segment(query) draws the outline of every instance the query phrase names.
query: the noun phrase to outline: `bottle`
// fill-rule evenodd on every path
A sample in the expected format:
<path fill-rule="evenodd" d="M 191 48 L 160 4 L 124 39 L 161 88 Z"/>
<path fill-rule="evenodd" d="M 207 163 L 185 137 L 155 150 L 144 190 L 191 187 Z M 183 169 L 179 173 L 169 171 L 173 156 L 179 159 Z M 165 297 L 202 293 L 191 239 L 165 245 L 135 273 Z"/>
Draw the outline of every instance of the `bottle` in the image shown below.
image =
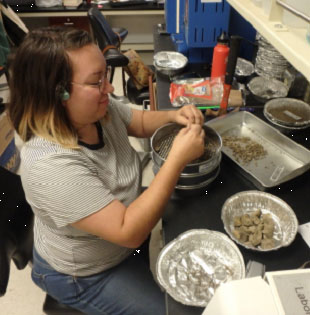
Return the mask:
<path fill-rule="evenodd" d="M 214 77 L 219 77 L 224 80 L 225 75 L 227 62 L 230 48 L 229 49 L 228 43 L 229 41 L 227 36 L 225 32 L 221 32 L 223 33 L 217 38 L 217 45 L 214 47 L 213 54 L 211 73 L 211 79 L 216 78 Z"/>

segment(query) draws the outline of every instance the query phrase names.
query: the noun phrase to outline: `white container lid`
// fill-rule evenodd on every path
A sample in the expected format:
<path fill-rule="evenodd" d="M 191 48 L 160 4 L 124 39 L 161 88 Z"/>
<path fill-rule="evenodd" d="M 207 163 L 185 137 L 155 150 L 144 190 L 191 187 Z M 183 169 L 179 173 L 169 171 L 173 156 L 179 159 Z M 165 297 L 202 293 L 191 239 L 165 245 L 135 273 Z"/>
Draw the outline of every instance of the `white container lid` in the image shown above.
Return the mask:
<path fill-rule="evenodd" d="M 282 23 L 288 26 L 296 28 L 307 28 L 308 24 L 308 23 L 301 18 L 297 16 L 285 9 L 283 9 Z M 285 3 L 291 6 L 302 13 L 306 14 L 306 15 L 310 16 L 310 1 L 308 0 L 284 0 Z"/>

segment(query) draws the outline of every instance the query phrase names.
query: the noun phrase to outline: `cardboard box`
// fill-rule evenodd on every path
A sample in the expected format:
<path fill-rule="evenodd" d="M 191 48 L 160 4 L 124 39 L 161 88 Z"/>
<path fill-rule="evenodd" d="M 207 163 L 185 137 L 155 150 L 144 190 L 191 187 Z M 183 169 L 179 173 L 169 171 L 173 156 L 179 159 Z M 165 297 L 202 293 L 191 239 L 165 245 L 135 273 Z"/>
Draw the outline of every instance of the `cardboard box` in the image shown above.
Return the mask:
<path fill-rule="evenodd" d="M 207 306 L 202 315 L 250 315 L 305 315 L 310 314 L 310 268 L 300 269 L 269 272 L 265 272 L 265 280 L 260 277 L 255 277 L 238 280 L 234 280 L 223 284 L 217 288 L 214 295 Z"/>
<path fill-rule="evenodd" d="M 6 112 L 3 112 L 0 116 L 0 166 L 5 168 L 15 173 L 19 166 L 20 162 L 20 157 L 19 152 L 15 145 L 14 130 L 9 120 Z"/>

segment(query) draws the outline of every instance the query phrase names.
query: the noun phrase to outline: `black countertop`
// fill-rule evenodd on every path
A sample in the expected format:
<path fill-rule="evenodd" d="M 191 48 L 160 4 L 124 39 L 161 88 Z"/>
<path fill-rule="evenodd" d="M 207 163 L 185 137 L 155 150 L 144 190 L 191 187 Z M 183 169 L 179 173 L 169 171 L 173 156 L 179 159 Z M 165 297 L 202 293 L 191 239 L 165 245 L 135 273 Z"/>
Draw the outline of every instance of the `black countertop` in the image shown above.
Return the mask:
<path fill-rule="evenodd" d="M 213 183 L 206 189 L 205 193 L 198 196 L 171 199 L 167 206 L 163 218 L 163 222 L 164 242 L 167 243 L 174 239 L 180 234 L 191 229 L 206 229 L 213 230 L 225 233 L 221 217 L 221 209 L 226 199 L 238 192 L 248 190 L 253 190 L 257 189 L 236 170 L 230 161 L 224 157 L 221 163 L 221 170 L 219 175 Z M 290 246 L 271 252 L 258 252 L 249 250 L 238 245 L 246 264 L 250 260 L 258 261 L 266 266 L 266 271 L 283 270 L 299 268 L 304 263 L 310 260 L 310 251 L 308 246 L 298 232 L 295 240 Z M 294 211 L 300 224 L 302 224 L 310 221 L 310 212 L 309 210 L 310 198 L 309 190 L 310 186 L 310 171 L 290 182 L 280 186 L 269 192 L 279 197 L 288 203 Z M 167 295 L 167 314 L 172 315 L 179 315 L 183 314 L 194 315 L 202 314 L 203 308 L 189 307 L 177 302 Z"/>
<path fill-rule="evenodd" d="M 180 234 L 191 229 L 209 229 L 225 233 L 223 224 L 221 220 L 221 209 L 226 199 L 236 193 L 247 190 L 257 190 L 253 183 L 244 177 L 234 162 L 224 155 L 220 165 L 220 172 L 217 178 L 202 193 L 197 196 L 187 197 L 183 197 L 179 195 L 174 195 L 169 202 L 163 216 L 163 224 L 164 242 L 167 243 L 173 240 Z M 302 264 L 310 259 L 310 249 L 298 232 L 295 240 L 290 246 L 271 252 L 260 252 L 248 250 L 238 245 L 246 264 L 250 260 L 258 261 L 266 266 L 266 271 L 282 270 L 299 268 Z M 302 175 L 277 187 L 268 190 L 267 192 L 274 194 L 288 203 L 292 208 L 296 214 L 299 224 L 310 222 L 310 213 L 309 209 L 310 199 L 310 170 Z M 166 294 L 167 315 L 199 315 L 203 312 L 203 308 L 187 306 L 176 301 Z M 168 77 L 157 75 L 157 89 L 158 109 L 163 110 L 173 109 L 168 97 L 170 81 Z M 155 52 L 162 50 L 175 50 L 168 35 L 160 35 L 154 28 L 154 36 Z M 310 128 L 300 131 L 290 132 L 286 135 L 308 149 L 310 148 Z M 253 114 L 267 122 L 263 114 L 263 104 L 258 104 L 252 107 Z"/>

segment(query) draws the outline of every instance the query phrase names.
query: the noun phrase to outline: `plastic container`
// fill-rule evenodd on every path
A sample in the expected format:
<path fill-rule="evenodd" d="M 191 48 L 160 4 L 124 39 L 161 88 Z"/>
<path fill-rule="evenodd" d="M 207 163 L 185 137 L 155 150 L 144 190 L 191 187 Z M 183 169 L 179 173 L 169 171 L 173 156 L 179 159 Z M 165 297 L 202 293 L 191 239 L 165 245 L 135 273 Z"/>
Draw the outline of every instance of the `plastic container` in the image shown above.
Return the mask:
<path fill-rule="evenodd" d="M 253 3 L 258 7 L 262 7 L 262 5 L 263 1 L 261 0 L 252 0 Z"/>
<path fill-rule="evenodd" d="M 223 33 L 218 37 L 217 41 L 217 45 L 214 47 L 213 54 L 212 64 L 211 77 L 212 79 L 218 77 L 224 78 L 226 71 L 227 62 L 230 48 L 229 49 L 228 42 L 228 38 L 225 32 L 221 32 Z"/>
<path fill-rule="evenodd" d="M 62 0 L 35 0 L 35 3 L 37 7 L 49 7 L 58 6 L 62 6 Z"/>
<path fill-rule="evenodd" d="M 177 33 L 184 32 L 183 28 L 184 20 L 184 11 L 185 1 L 183 0 L 170 0 L 165 2 L 165 17 L 166 29 L 169 34 L 173 34 Z"/>
<path fill-rule="evenodd" d="M 222 31 L 228 31 L 229 27 L 230 7 L 229 3 L 225 0 L 213 2 L 203 2 L 200 0 L 185 0 L 184 23 L 185 39 L 188 47 L 193 48 L 205 48 L 209 47 L 213 48 L 216 44 L 216 37 L 220 35 Z M 170 0 L 166 0 L 166 4 L 170 2 Z"/>
<path fill-rule="evenodd" d="M 307 28 L 309 24 L 301 18 L 297 16 L 285 9 L 283 9 L 282 22 L 284 24 L 291 27 L 298 28 Z M 285 0 L 285 3 L 291 6 L 295 9 L 309 16 L 310 16 L 310 1 L 308 0 Z"/>
<path fill-rule="evenodd" d="M 264 14 L 268 16 L 270 15 L 272 1 L 270 0 L 263 0 L 262 5 Z"/>

